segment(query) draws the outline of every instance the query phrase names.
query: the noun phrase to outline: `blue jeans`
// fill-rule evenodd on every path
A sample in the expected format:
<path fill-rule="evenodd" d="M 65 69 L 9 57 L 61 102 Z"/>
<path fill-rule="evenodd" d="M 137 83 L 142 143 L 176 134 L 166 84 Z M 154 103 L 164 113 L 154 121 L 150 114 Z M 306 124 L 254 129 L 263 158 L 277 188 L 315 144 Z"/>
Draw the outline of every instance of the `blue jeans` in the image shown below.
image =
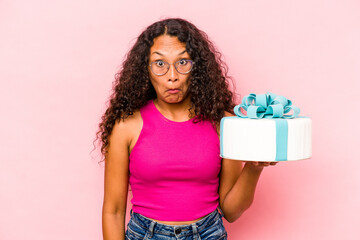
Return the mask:
<path fill-rule="evenodd" d="M 220 208 L 218 208 L 206 216 L 202 219 L 194 223 L 186 225 L 170 225 L 159 223 L 131 210 L 130 213 L 131 217 L 129 221 L 125 235 L 127 240 L 142 240 L 146 239 L 161 240 L 220 240 L 227 239 L 227 233 L 224 227 L 222 217 L 224 216 Z"/>

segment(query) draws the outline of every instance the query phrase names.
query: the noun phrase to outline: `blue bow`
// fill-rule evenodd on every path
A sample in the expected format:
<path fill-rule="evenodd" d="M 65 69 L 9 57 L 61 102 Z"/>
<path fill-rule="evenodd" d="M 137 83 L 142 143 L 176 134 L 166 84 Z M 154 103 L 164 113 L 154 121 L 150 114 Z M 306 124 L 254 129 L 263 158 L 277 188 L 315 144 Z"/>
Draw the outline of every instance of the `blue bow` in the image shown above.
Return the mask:
<path fill-rule="evenodd" d="M 238 105 L 234 107 L 234 113 L 238 116 L 244 118 L 250 118 L 254 119 L 261 118 L 295 118 L 300 114 L 300 110 L 297 106 L 292 106 L 292 102 L 288 99 L 282 96 L 268 92 L 265 94 L 259 94 L 257 95 L 253 93 L 244 97 L 242 100 L 242 104 Z M 241 108 L 242 108 L 247 112 L 247 116 L 240 112 Z M 292 110 L 293 110 L 293 114 L 285 115 Z"/>

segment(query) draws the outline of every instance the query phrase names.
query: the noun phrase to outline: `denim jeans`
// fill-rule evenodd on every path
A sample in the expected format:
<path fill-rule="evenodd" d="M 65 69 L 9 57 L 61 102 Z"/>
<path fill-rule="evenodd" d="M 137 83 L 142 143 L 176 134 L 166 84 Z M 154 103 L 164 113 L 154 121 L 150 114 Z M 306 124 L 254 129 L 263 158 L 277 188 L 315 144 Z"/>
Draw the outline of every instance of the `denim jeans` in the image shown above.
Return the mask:
<path fill-rule="evenodd" d="M 222 217 L 224 216 L 220 208 L 218 208 L 206 216 L 202 219 L 194 223 L 186 225 L 170 225 L 159 223 L 131 210 L 130 213 L 131 217 L 129 221 L 125 235 L 127 240 L 142 240 L 146 239 L 161 240 L 220 240 L 227 239 L 227 233 L 224 227 Z"/>

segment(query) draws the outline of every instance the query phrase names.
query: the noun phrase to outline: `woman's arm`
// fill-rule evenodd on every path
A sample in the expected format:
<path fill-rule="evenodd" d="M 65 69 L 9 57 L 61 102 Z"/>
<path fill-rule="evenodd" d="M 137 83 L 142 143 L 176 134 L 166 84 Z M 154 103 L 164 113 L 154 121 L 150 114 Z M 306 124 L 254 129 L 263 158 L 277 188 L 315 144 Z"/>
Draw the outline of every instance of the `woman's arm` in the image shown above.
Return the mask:
<path fill-rule="evenodd" d="M 125 222 L 128 188 L 128 170 L 129 168 L 128 149 L 130 138 L 129 131 L 126 122 L 121 121 L 116 123 L 109 138 L 109 144 L 108 153 L 105 157 L 105 168 L 104 191 L 104 197 L 102 213 L 103 240 L 125 240 Z"/>
<path fill-rule="evenodd" d="M 242 162 L 235 160 L 223 159 L 222 170 L 220 177 L 220 187 L 219 191 L 220 199 L 220 206 L 224 214 L 225 219 L 230 223 L 235 221 L 241 216 L 244 211 L 250 207 L 253 201 L 256 187 L 259 178 L 263 168 L 267 164 L 263 163 L 258 163 L 260 164 L 249 162 L 245 163 L 244 167 L 242 169 Z"/>
<path fill-rule="evenodd" d="M 257 183 L 264 166 L 275 165 L 277 162 L 268 163 L 270 162 L 246 162 L 244 166 L 242 161 L 226 159 L 222 159 L 222 165 L 220 174 L 219 195 L 220 208 L 222 209 L 225 218 L 229 223 L 236 221 L 241 216 L 244 211 L 250 207 L 253 201 Z M 225 112 L 225 117 L 234 116 L 234 115 L 228 112 Z M 218 126 L 218 134 L 220 134 L 220 129 Z"/>

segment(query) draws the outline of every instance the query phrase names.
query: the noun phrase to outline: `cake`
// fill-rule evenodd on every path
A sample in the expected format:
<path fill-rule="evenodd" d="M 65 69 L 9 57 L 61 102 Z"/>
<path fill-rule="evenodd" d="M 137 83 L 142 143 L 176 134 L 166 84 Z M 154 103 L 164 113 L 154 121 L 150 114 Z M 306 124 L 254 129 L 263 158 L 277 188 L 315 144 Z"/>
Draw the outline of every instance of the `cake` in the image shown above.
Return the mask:
<path fill-rule="evenodd" d="M 251 94 L 243 98 L 242 103 L 234 108 L 234 111 L 237 116 L 222 118 L 220 125 L 220 156 L 223 158 L 246 161 L 264 161 L 268 162 L 275 161 L 291 161 L 311 158 L 312 154 L 312 122 L 310 118 L 303 116 L 299 117 L 300 109 L 292 105 L 292 102 L 284 97 L 270 93 L 258 95 Z M 294 114 L 287 114 L 292 110 Z M 241 110 L 247 114 L 242 113 Z"/>

